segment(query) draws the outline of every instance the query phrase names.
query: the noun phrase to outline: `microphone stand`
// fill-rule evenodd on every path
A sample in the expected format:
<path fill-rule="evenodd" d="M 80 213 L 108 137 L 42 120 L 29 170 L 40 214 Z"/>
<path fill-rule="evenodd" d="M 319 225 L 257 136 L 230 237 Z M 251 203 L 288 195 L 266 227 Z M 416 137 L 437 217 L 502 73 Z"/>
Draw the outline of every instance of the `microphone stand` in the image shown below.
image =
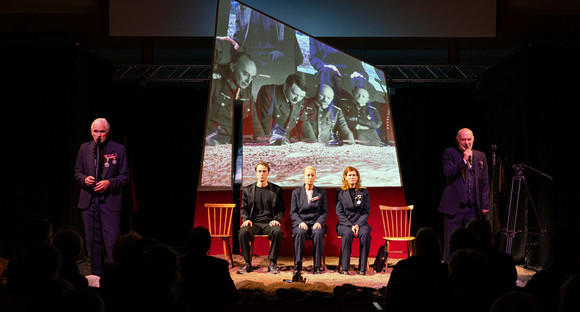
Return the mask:
<path fill-rule="evenodd" d="M 95 160 L 94 172 L 95 184 L 93 187 L 93 194 L 92 199 L 93 203 L 92 224 L 92 229 L 91 234 L 92 238 L 91 241 L 92 241 L 90 261 L 91 265 L 93 265 L 93 261 L 95 256 L 95 229 L 97 214 L 99 213 L 98 202 L 99 198 L 99 194 L 95 190 L 96 184 L 99 180 L 99 175 L 101 154 L 100 147 L 102 143 L 100 142 L 100 138 L 98 138 L 95 143 L 95 154 L 94 152 L 95 157 L 94 162 Z"/>

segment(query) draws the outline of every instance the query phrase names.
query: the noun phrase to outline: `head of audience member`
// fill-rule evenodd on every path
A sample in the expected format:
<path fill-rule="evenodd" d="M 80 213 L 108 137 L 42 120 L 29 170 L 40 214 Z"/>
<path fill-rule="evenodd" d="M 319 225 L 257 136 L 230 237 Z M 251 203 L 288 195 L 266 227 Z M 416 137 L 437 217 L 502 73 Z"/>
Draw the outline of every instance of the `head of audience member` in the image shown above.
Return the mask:
<path fill-rule="evenodd" d="M 451 256 L 449 264 L 449 276 L 455 287 L 471 287 L 469 286 L 478 287 L 483 287 L 483 282 L 487 282 L 488 270 L 488 264 L 486 256 L 479 250 L 471 248 L 457 249 Z"/>
<path fill-rule="evenodd" d="M 359 172 L 356 168 L 351 166 L 347 166 L 343 172 L 342 181 L 342 185 L 341 189 L 344 190 L 348 190 L 352 188 L 359 190 L 361 187 L 361 181 Z"/>
<path fill-rule="evenodd" d="M 467 223 L 466 228 L 472 232 L 476 243 L 480 248 L 484 248 L 492 244 L 492 233 L 491 224 L 487 219 L 476 218 Z"/>
<path fill-rule="evenodd" d="M 202 226 L 197 226 L 192 229 L 189 234 L 187 238 L 187 242 L 191 253 L 196 256 L 203 256 L 207 254 L 211 246 L 211 237 L 210 233 L 208 229 Z"/>
<path fill-rule="evenodd" d="M 353 97 L 356 102 L 359 106 L 365 106 L 369 102 L 369 98 L 370 96 L 369 92 L 366 88 L 362 87 L 355 87 L 353 91 Z"/>
<path fill-rule="evenodd" d="M 16 289 L 32 289 L 38 285 L 50 281 L 56 281 L 59 277 L 59 271 L 62 265 L 62 254 L 56 247 L 46 244 L 33 246 L 28 250 L 17 267 L 17 271 L 12 269 L 9 263 L 8 271 L 9 275 L 7 280 L 9 284 Z"/>
<path fill-rule="evenodd" d="M 267 182 L 268 177 L 270 169 L 270 167 L 268 163 L 264 162 L 259 162 L 255 167 L 256 174 L 258 183 L 261 184 L 266 184 Z"/>
<path fill-rule="evenodd" d="M 287 100 L 291 105 L 295 105 L 301 101 L 302 101 L 306 94 L 307 90 L 307 86 L 305 80 L 296 74 L 290 74 L 286 79 L 283 89 L 284 94 Z"/>
<path fill-rule="evenodd" d="M 577 295 L 580 294 L 580 273 L 576 273 L 568 276 L 563 282 L 560 289 L 559 306 L 560 309 L 559 312 L 570 312 L 577 311 L 580 306 L 580 296 Z"/>
<path fill-rule="evenodd" d="M 180 265 L 177 253 L 173 248 L 160 243 L 151 245 L 143 249 L 139 270 L 138 280 L 141 290 L 160 298 L 171 299 L 176 299 L 178 295 L 178 284 L 180 275 L 179 270 Z"/>
<path fill-rule="evenodd" d="M 435 231 L 428 227 L 424 227 L 419 229 L 416 235 L 414 246 L 414 256 L 422 257 L 431 261 L 439 263 L 443 260 L 441 244 L 440 240 Z"/>
<path fill-rule="evenodd" d="M 116 264 L 122 266 L 126 264 L 130 264 L 132 247 L 138 240 L 142 239 L 142 236 L 138 233 L 134 231 L 131 231 L 128 233 L 120 236 L 117 240 L 114 246 L 113 251 L 113 259 Z"/>
<path fill-rule="evenodd" d="M 515 290 L 506 293 L 498 297 L 493 303 L 490 309 L 490 312 L 538 312 L 542 311 L 541 306 L 538 300 L 533 296 L 527 292 L 520 290 Z"/>
<path fill-rule="evenodd" d="M 76 265 L 76 261 L 81 253 L 83 246 L 83 240 L 81 236 L 77 231 L 73 230 L 62 229 L 57 232 L 54 236 L 53 241 L 53 246 L 57 248 L 61 252 L 63 256 L 63 265 Z"/>
<path fill-rule="evenodd" d="M 244 89 L 248 88 L 257 74 L 257 68 L 253 59 L 249 54 L 245 53 L 237 53 L 235 58 L 230 64 L 230 68 L 234 82 L 239 88 Z"/>
<path fill-rule="evenodd" d="M 105 312 L 105 303 L 102 297 L 98 291 L 94 289 L 90 288 L 84 289 L 75 289 L 65 292 L 60 299 L 61 303 L 59 307 L 59 311 L 64 312 L 75 312 L 79 311 L 90 312 Z"/>
<path fill-rule="evenodd" d="M 475 236 L 472 231 L 464 227 L 459 227 L 454 230 L 449 239 L 449 248 L 450 256 L 457 250 L 461 249 L 472 248 L 476 248 L 478 247 Z"/>
<path fill-rule="evenodd" d="M 332 102 L 334 98 L 334 92 L 332 88 L 327 84 L 323 84 L 318 88 L 317 97 L 318 102 L 320 102 L 324 110 L 325 109 L 332 103 Z"/>
<path fill-rule="evenodd" d="M 108 122 L 105 118 L 97 118 L 92 122 L 91 127 L 91 134 L 93 138 L 94 141 L 99 141 L 100 143 L 104 143 L 108 138 L 110 134 L 110 126 Z"/>

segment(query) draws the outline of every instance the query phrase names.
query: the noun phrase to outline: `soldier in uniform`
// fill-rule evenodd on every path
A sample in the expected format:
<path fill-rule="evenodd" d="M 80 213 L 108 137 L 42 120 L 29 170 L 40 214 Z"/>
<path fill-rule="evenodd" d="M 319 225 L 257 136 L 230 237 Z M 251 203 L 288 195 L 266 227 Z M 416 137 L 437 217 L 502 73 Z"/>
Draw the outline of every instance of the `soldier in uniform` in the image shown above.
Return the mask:
<path fill-rule="evenodd" d="M 218 67 L 213 74 L 211 101 L 209 108 L 208 121 L 206 136 L 206 144 L 211 145 L 217 145 L 231 143 L 232 130 L 233 126 L 233 115 L 234 101 L 239 100 L 243 102 L 243 135 L 250 135 L 255 139 L 261 131 L 259 127 L 258 120 L 252 97 L 252 81 L 257 73 L 256 66 L 251 56 L 244 53 L 238 53 L 236 58 L 228 65 Z"/>
<path fill-rule="evenodd" d="M 301 77 L 296 74 L 291 74 L 287 76 L 284 84 L 279 85 L 273 84 L 267 85 L 263 85 L 258 92 L 256 105 L 260 110 L 260 121 L 263 131 L 270 134 L 269 145 L 276 145 L 289 144 L 291 135 L 293 134 L 301 138 L 302 136 L 301 126 L 306 120 L 306 115 L 304 109 L 304 97 L 307 91 L 306 83 Z"/>
<path fill-rule="evenodd" d="M 342 111 L 340 108 L 334 105 L 334 91 L 328 84 L 324 84 L 318 88 L 315 96 L 305 100 L 305 108 L 308 121 L 303 128 L 306 141 L 323 143 L 328 146 L 338 146 L 343 144 L 343 142 L 350 144 L 354 144 L 354 137 L 352 131 L 349 129 Z"/>
<path fill-rule="evenodd" d="M 342 109 L 349 128 L 352 132 L 357 143 L 359 144 L 371 146 L 382 146 L 383 144 L 379 136 L 380 127 L 383 125 L 379 110 L 369 103 L 369 92 L 363 87 L 354 87 L 352 94 L 352 98 L 342 98 L 340 101 L 340 106 Z"/>

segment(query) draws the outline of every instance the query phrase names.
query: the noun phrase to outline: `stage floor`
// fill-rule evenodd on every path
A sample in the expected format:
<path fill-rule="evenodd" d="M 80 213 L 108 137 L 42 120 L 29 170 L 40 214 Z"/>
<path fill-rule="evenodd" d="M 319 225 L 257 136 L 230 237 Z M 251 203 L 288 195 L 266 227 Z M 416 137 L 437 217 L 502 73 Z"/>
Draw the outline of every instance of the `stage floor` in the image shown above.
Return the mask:
<path fill-rule="evenodd" d="M 242 255 L 234 255 L 234 267 L 229 268 L 230 274 L 238 290 L 259 290 L 266 295 L 274 295 L 277 289 L 286 289 L 293 288 L 310 292 L 314 291 L 332 294 L 335 287 L 350 284 L 359 287 L 371 288 L 378 291 L 387 284 L 393 267 L 400 259 L 389 258 L 389 265 L 386 271 L 376 273 L 372 271 L 363 276 L 358 276 L 358 257 L 351 257 L 351 269 L 349 275 L 343 275 L 337 272 L 338 257 L 326 256 L 326 269 L 320 274 L 312 275 L 312 262 L 311 257 L 304 258 L 302 276 L 306 282 L 290 282 L 286 280 L 292 280 L 293 260 L 292 256 L 281 256 L 278 260 L 279 274 L 268 274 L 267 269 L 269 262 L 266 256 L 255 255 L 252 262 L 254 272 L 239 275 L 237 271 L 243 263 Z M 525 268 L 520 265 L 516 265 L 518 276 L 517 285 L 523 287 L 536 272 Z M 79 263 L 81 274 L 90 275 L 90 266 L 86 260 Z M 224 255 L 212 255 L 224 259 Z M 370 259 L 371 265 L 374 259 Z"/>
<path fill-rule="evenodd" d="M 358 276 L 358 257 L 352 257 L 350 275 L 344 275 L 337 272 L 338 257 L 326 257 L 326 270 L 322 271 L 322 274 L 312 274 L 312 259 L 305 258 L 303 264 L 302 277 L 306 279 L 305 283 L 292 282 L 287 282 L 284 280 L 291 280 L 293 269 L 293 257 L 283 256 L 278 259 L 279 274 L 268 274 L 267 269 L 269 262 L 266 256 L 254 256 L 252 263 L 255 270 L 253 272 L 244 274 L 238 274 L 237 271 L 243 263 L 243 258 L 239 255 L 234 255 L 234 267 L 229 269 L 231 276 L 238 289 L 261 289 L 267 293 L 272 294 L 279 288 L 298 288 L 307 291 L 313 291 L 313 290 L 332 293 L 334 287 L 346 284 L 351 284 L 360 287 L 367 287 L 377 289 L 377 290 L 387 285 L 393 267 L 400 259 L 389 258 L 389 265 L 386 271 L 376 273 L 371 270 L 364 276 Z M 517 282 L 518 286 L 523 287 L 536 271 L 526 269 L 517 265 L 518 280 Z M 223 255 L 214 255 L 223 259 Z M 374 259 L 371 259 L 371 266 Z"/>

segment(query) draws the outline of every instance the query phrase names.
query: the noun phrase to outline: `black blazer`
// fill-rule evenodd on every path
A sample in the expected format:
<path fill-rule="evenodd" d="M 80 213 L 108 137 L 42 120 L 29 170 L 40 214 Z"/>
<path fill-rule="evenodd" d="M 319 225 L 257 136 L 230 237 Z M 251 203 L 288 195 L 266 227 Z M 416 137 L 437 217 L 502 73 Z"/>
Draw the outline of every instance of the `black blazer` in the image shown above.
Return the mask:
<path fill-rule="evenodd" d="M 300 223 L 304 222 L 308 224 L 320 223 L 323 226 L 325 226 L 325 222 L 328 215 L 326 193 L 325 189 L 314 186 L 313 189 L 312 199 L 309 205 L 305 187 L 303 186 L 300 188 L 293 190 L 292 195 L 291 208 L 290 213 L 292 221 L 292 226 L 293 228 L 297 227 Z"/>
<path fill-rule="evenodd" d="M 255 182 L 245 187 L 243 191 L 242 198 L 242 204 L 240 213 L 242 222 L 244 222 L 247 220 L 251 220 L 252 215 L 255 205 L 255 193 L 257 182 Z M 285 212 L 282 191 L 281 187 L 273 183 L 268 182 L 267 188 L 269 188 L 269 192 L 271 197 L 272 206 L 273 214 L 274 212 L 273 220 L 276 220 L 281 223 Z"/>
<path fill-rule="evenodd" d="M 122 187 L 128 183 L 130 178 L 126 156 L 125 147 L 118 143 L 108 140 L 101 157 L 105 159 L 103 163 L 109 165 L 103 165 L 101 180 L 108 180 L 111 184 L 108 190 L 103 193 L 104 199 L 100 206 L 111 211 L 122 211 Z M 87 176 L 94 176 L 95 166 L 95 157 L 93 153 L 95 141 L 90 141 L 81 145 L 77 156 L 74 176 L 76 181 L 81 187 L 78 207 L 85 210 L 89 207 L 93 193 L 92 188 L 87 186 L 84 181 Z"/>
<path fill-rule="evenodd" d="M 463 159 L 463 153 L 456 147 L 444 149 L 443 158 L 443 165 L 444 175 L 446 179 L 446 185 L 441 198 L 439 209 L 440 212 L 450 215 L 455 215 L 460 208 L 461 200 L 465 187 L 465 179 L 462 173 L 462 169 L 467 166 Z M 482 210 L 489 210 L 489 196 L 488 167 L 485 153 L 479 151 L 473 150 L 473 159 L 472 161 L 474 170 L 477 206 L 480 214 Z"/>
<path fill-rule="evenodd" d="M 336 213 L 339 219 L 339 225 L 349 226 L 357 225 L 362 226 L 367 224 L 367 220 L 370 212 L 370 202 L 369 193 L 366 188 L 361 188 L 355 192 L 355 200 L 353 201 L 348 190 L 338 189 L 336 196 Z"/>

